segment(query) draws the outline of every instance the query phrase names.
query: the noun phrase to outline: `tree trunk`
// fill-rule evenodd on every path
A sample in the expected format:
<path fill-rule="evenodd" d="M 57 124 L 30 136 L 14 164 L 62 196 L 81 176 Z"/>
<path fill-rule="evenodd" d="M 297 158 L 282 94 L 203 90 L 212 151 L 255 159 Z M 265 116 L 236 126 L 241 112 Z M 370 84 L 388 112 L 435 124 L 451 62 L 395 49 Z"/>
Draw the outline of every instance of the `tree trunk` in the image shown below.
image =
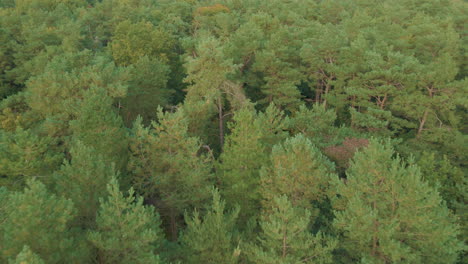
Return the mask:
<path fill-rule="evenodd" d="M 325 87 L 325 97 L 328 93 L 330 88 L 330 85 L 328 83 L 328 81 Z M 325 99 L 323 99 L 323 104 L 325 109 L 327 106 L 327 100 Z"/>
<path fill-rule="evenodd" d="M 426 109 L 420 122 L 420 123 L 417 134 L 416 138 L 419 138 L 421 134 L 424 127 L 425 123 L 427 119 L 428 113 L 429 112 L 428 109 Z"/>
<path fill-rule="evenodd" d="M 171 239 L 173 241 L 177 241 L 177 230 L 176 215 L 173 209 L 170 209 L 170 221 Z"/>
<path fill-rule="evenodd" d="M 286 229 L 287 228 L 283 227 L 284 228 L 283 232 L 282 251 L 282 258 L 284 259 L 286 257 L 287 251 L 287 236 Z"/>
<path fill-rule="evenodd" d="M 224 137 L 224 120 L 222 104 L 221 97 L 218 97 L 218 108 L 219 126 L 219 135 L 220 145 L 220 149 L 223 149 Z"/>

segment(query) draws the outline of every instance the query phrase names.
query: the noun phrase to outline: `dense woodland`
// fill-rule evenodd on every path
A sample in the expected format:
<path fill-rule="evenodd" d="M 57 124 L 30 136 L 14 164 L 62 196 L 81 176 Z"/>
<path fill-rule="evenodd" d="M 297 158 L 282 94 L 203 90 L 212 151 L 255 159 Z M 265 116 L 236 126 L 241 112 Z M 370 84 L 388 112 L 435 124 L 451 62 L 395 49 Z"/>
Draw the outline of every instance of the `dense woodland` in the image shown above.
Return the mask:
<path fill-rule="evenodd" d="M 459 0 L 21 0 L 0 0 L 0 263 L 33 264 L 79 263 L 126 264 L 136 263 L 253 264 L 346 263 L 463 263 L 467 260 L 468 214 L 468 154 L 467 3 Z"/>

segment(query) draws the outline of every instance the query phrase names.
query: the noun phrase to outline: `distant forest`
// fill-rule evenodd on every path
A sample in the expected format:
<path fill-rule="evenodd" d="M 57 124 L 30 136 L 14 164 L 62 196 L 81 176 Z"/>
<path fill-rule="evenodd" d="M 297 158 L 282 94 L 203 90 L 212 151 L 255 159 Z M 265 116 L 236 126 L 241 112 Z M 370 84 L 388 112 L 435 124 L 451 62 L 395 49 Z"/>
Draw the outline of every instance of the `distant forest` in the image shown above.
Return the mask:
<path fill-rule="evenodd" d="M 0 264 L 343 264 L 418 264 L 467 263 L 468 215 L 468 2 L 459 0 L 34 0 L 0 0 Z"/>

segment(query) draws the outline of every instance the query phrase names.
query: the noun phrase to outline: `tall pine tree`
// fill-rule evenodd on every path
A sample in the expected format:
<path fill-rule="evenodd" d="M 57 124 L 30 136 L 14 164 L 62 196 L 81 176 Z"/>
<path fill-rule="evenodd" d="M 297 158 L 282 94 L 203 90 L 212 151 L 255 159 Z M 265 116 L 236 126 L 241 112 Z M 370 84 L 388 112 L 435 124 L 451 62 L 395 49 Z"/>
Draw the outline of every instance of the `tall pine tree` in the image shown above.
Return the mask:
<path fill-rule="evenodd" d="M 207 209 L 206 215 L 201 216 L 199 209 L 194 211 L 193 216 L 185 215 L 187 227 L 181 238 L 181 242 L 186 251 L 186 263 L 205 263 L 210 264 L 223 263 L 230 264 L 239 262 L 239 256 L 240 252 L 238 246 L 239 241 L 236 235 L 235 225 L 239 211 L 239 207 L 231 211 L 225 212 L 225 202 L 221 199 L 218 190 L 212 190 L 213 199 L 211 207 Z"/>
<path fill-rule="evenodd" d="M 89 261 L 89 256 L 86 250 L 80 242 L 78 237 L 74 238 L 69 228 L 69 223 L 75 215 L 76 211 L 72 201 L 55 195 L 47 191 L 46 186 L 37 180 L 28 180 L 28 185 L 23 192 L 12 192 L 7 196 L 3 210 L 5 214 L 5 218 L 1 226 L 3 236 L 1 239 L 1 247 L 2 257 L 7 259 L 12 258 L 19 254 L 26 244 L 47 263 L 81 263 Z"/>
<path fill-rule="evenodd" d="M 117 176 L 114 165 L 106 162 L 104 158 L 92 147 L 84 145 L 81 141 L 76 141 L 70 151 L 71 157 L 71 161 L 65 160 L 60 169 L 54 173 L 55 187 L 57 193 L 72 200 L 77 210 L 77 224 L 82 227 L 87 228 L 94 226 L 95 222 L 96 214 L 99 208 L 99 199 L 107 196 L 107 192 L 106 185 L 112 178 Z"/>
<path fill-rule="evenodd" d="M 442 200 L 437 192 L 422 179 L 419 168 L 414 165 L 409 165 L 396 156 L 389 141 L 380 141 L 373 139 L 365 150 L 356 154 L 347 173 L 346 181 L 336 181 L 339 196 L 336 207 L 334 226 L 341 235 L 339 247 L 345 251 L 350 261 L 368 263 L 393 263 L 397 262 L 414 263 L 455 263 L 463 245 L 457 238 L 460 230 L 455 223 L 455 219 Z"/>
<path fill-rule="evenodd" d="M 116 178 L 113 178 L 107 186 L 108 195 L 107 199 L 100 199 L 101 206 L 97 218 L 97 229 L 88 233 L 88 239 L 98 250 L 98 259 L 99 263 L 109 264 L 126 263 L 159 263 L 159 257 L 156 251 L 163 240 L 162 233 L 159 226 L 160 222 L 159 216 L 154 210 L 153 206 L 144 206 L 142 197 L 136 198 L 133 189 L 130 189 L 127 198 L 119 191 L 119 185 Z"/>
<path fill-rule="evenodd" d="M 264 208 L 268 209 L 275 203 L 274 198 L 279 195 L 286 195 L 293 206 L 311 209 L 317 206 L 324 201 L 330 196 L 330 188 L 329 183 L 337 176 L 333 174 L 334 166 L 307 138 L 300 134 L 292 138 L 286 140 L 283 144 L 279 144 L 273 147 L 269 164 L 263 167 L 261 171 L 261 194 Z"/>
<path fill-rule="evenodd" d="M 212 184 L 212 164 L 209 156 L 200 150 L 201 144 L 199 138 L 188 136 L 188 123 L 182 108 L 173 113 L 164 113 L 160 107 L 158 113 L 158 122 L 152 122 L 152 128 L 145 128 L 141 123 L 141 118 L 134 123 L 132 143 L 130 147 L 132 154 L 129 167 L 133 175 L 133 182 L 136 190 L 144 195 L 147 200 L 161 210 L 162 215 L 169 217 L 170 231 L 173 240 L 177 240 L 177 229 L 179 219 L 185 210 L 200 206 L 209 196 L 209 189 Z"/>
<path fill-rule="evenodd" d="M 336 240 L 326 237 L 321 232 L 315 235 L 310 232 L 311 213 L 309 210 L 299 207 L 293 205 L 286 195 L 274 197 L 271 207 L 270 213 L 265 214 L 263 219 L 260 223 L 261 231 L 258 238 L 258 245 L 251 245 L 246 249 L 248 258 L 252 263 L 263 264 L 307 263 L 332 263 L 332 252 L 336 245 Z"/>

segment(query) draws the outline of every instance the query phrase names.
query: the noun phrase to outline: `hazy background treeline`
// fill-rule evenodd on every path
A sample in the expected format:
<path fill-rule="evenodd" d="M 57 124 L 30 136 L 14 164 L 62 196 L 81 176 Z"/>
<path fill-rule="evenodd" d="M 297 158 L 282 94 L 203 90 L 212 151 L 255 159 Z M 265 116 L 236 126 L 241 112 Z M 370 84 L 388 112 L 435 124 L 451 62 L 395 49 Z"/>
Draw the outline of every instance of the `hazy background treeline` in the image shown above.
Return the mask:
<path fill-rule="evenodd" d="M 467 4 L 461 0 L 218 0 L 0 0 L 0 263 L 266 263 L 464 263 L 468 226 L 467 133 L 468 129 Z"/>

